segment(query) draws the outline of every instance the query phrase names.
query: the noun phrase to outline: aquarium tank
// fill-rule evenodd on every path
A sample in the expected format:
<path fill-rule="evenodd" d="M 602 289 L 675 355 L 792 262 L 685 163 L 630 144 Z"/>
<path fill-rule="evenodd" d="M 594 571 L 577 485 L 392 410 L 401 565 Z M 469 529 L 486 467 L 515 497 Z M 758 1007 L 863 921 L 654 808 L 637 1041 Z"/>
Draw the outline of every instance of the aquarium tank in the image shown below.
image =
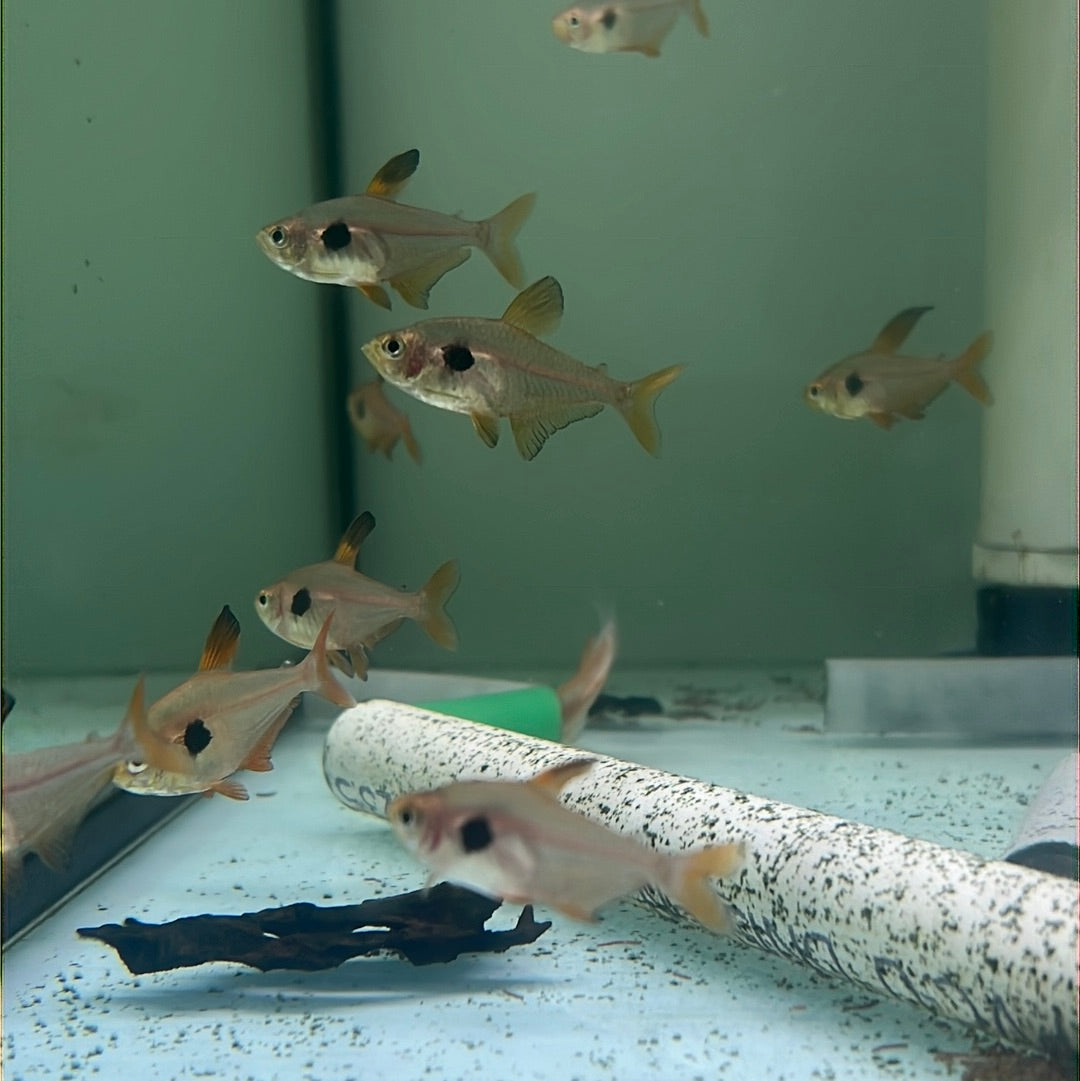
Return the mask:
<path fill-rule="evenodd" d="M 922 837 L 918 826 L 882 810 L 853 747 L 917 747 L 930 786 L 938 766 L 961 785 L 966 754 L 1034 756 L 1010 790 L 1025 807 L 1075 738 L 1077 587 L 1076 10 L 1062 0 L 818 0 L 814 3 L 624 0 L 578 5 L 455 0 L 263 0 L 259 4 L 3 1 L 2 580 L 6 863 L 23 863 L 17 888 L 5 877 L 5 934 L 10 940 L 77 889 L 89 904 L 102 869 L 129 845 L 143 852 L 196 815 L 254 813 L 273 801 L 143 799 L 101 780 L 56 849 L 30 846 L 13 811 L 20 755 L 109 735 L 197 671 L 264 671 L 281 700 L 236 758 L 257 771 L 324 648 L 342 705 L 368 696 L 360 675 L 436 681 L 417 700 L 453 697 L 453 677 L 555 686 L 575 669 L 589 636 L 618 628 L 606 689 L 614 742 L 583 747 Z M 167 730 L 151 707 L 140 745 L 108 761 L 190 763 L 231 729 Z M 820 739 L 821 771 L 851 769 L 849 802 L 794 785 L 800 725 Z M 4 1003 L 12 1075 L 61 1060 L 27 1048 L 18 980 Z M 362 614 L 345 630 L 346 584 L 354 563 L 365 577 Z M 763 742 L 761 713 L 799 700 L 775 744 Z M 625 732 L 675 739 L 705 725 L 682 758 Z M 1006 853 L 1012 825 L 990 843 L 958 841 L 990 860 Z M 761 769 L 724 775 L 722 759 L 738 750 Z M 120 917 L 153 910 L 164 875 Z M 12 964 L 56 916 L 4 954 Z M 230 782 L 209 772 L 182 795 Z"/>

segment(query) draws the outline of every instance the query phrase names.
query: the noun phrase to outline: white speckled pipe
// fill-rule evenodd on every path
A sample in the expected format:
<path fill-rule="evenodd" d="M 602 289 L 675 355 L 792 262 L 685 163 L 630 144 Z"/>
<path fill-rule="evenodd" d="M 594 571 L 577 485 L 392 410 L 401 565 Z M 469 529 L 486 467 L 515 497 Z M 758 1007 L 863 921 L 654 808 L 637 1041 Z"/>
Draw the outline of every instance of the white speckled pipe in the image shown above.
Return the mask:
<path fill-rule="evenodd" d="M 740 838 L 748 843 L 747 867 L 733 880 L 716 883 L 717 892 L 736 911 L 736 939 L 855 983 L 872 992 L 911 1001 L 929 1010 L 1049 1052 L 1060 1060 L 1077 1053 L 1077 1021 L 1075 1001 L 1078 918 L 1077 888 L 1074 882 L 812 811 L 598 755 L 592 770 L 567 784 L 563 803 L 618 831 L 672 851 Z M 324 751 L 324 774 L 333 793 L 350 808 L 384 816 L 387 802 L 404 792 L 440 786 L 458 778 L 526 778 L 579 752 L 545 741 L 387 701 L 372 700 L 344 713 L 329 730 Z M 644 890 L 641 900 L 668 915 L 684 916 L 666 898 Z"/>

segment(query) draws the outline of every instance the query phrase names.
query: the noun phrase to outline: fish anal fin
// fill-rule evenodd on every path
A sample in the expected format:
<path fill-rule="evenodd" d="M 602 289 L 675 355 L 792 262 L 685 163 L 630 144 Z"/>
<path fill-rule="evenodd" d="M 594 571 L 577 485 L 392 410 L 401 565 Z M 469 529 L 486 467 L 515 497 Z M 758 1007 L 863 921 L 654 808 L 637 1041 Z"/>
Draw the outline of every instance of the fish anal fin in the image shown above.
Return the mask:
<path fill-rule="evenodd" d="M 502 316 L 502 321 L 538 338 L 554 331 L 560 322 L 564 308 L 564 296 L 559 282 L 551 275 L 540 279 L 518 294 L 510 303 Z"/>
<path fill-rule="evenodd" d="M 347 650 L 330 650 L 327 655 L 329 663 L 350 678 L 358 674 Z M 360 678 L 366 678 L 362 674 Z"/>
<path fill-rule="evenodd" d="M 274 720 L 268 729 L 251 750 L 241 763 L 239 768 L 257 772 L 265 772 L 273 769 L 271 754 L 274 745 L 284 726 L 298 705 L 300 700 L 299 695 L 290 701 Z"/>
<path fill-rule="evenodd" d="M 530 414 L 514 414 L 509 417 L 511 427 L 519 452 L 524 459 L 530 460 L 536 456 L 548 438 L 557 431 L 576 421 L 594 416 L 602 410 L 603 403 L 593 401 L 546 408 L 543 412 Z"/>
<path fill-rule="evenodd" d="M 208 792 L 213 791 L 234 800 L 245 801 L 249 799 L 248 793 L 245 787 L 241 784 L 229 778 L 225 778 L 216 782 L 210 786 Z"/>
<path fill-rule="evenodd" d="M 883 430 L 888 430 L 894 425 L 895 421 L 890 414 L 882 412 L 869 412 L 865 415 L 876 425 Z"/>
<path fill-rule="evenodd" d="M 922 306 L 905 309 L 892 318 L 881 330 L 867 351 L 874 354 L 892 355 L 907 337 L 922 315 L 932 310 L 932 306 Z"/>
<path fill-rule="evenodd" d="M 469 414 L 475 431 L 485 444 L 489 447 L 495 447 L 499 439 L 499 417 L 474 412 Z"/>
<path fill-rule="evenodd" d="M 356 559 L 363 541 L 371 534 L 375 527 L 375 520 L 370 511 L 364 511 L 352 521 L 339 542 L 332 559 L 351 568 L 355 567 Z"/>
<path fill-rule="evenodd" d="M 395 156 L 382 166 L 369 183 L 365 193 L 369 195 L 393 199 L 415 172 L 419 164 L 419 151 L 415 148 Z"/>
<path fill-rule="evenodd" d="M 205 642 L 199 665 L 199 671 L 209 671 L 229 668 L 233 662 L 238 646 L 240 631 L 239 622 L 226 604 L 216 619 Z"/>
<path fill-rule="evenodd" d="M 644 43 L 622 47 L 615 51 L 626 52 L 634 52 L 639 53 L 650 58 L 657 58 L 661 56 L 658 44 L 643 42 Z"/>
<path fill-rule="evenodd" d="M 555 799 L 557 798 L 567 783 L 574 778 L 590 770 L 595 763 L 595 759 L 589 758 L 578 758 L 543 771 L 526 782 L 529 786 Z"/>
<path fill-rule="evenodd" d="M 698 32 L 704 37 L 709 37 L 709 24 L 701 4 L 701 0 L 691 0 L 689 11 L 690 16 Z"/>
<path fill-rule="evenodd" d="M 389 284 L 399 293 L 406 302 L 417 308 L 426 310 L 429 305 L 429 292 L 443 275 L 464 263 L 471 256 L 471 250 L 465 246 L 443 252 L 414 271 L 392 278 Z"/>
<path fill-rule="evenodd" d="M 389 296 L 385 290 L 377 284 L 373 283 L 356 283 L 356 288 L 367 297 L 370 301 L 387 310 L 391 310 L 392 306 Z"/>

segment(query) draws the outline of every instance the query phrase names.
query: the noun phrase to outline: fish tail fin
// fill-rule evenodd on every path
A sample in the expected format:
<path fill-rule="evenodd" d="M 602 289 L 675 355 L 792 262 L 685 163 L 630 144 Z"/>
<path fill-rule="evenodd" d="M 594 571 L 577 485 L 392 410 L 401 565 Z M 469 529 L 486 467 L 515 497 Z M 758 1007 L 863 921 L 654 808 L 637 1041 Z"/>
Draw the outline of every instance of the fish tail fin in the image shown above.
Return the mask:
<path fill-rule="evenodd" d="M 651 454 L 655 456 L 659 453 L 660 432 L 654 417 L 654 405 L 656 397 L 682 372 L 684 365 L 680 364 L 665 368 L 628 385 L 628 394 L 619 407 L 638 442 Z"/>
<path fill-rule="evenodd" d="M 604 687 L 615 657 L 617 645 L 616 625 L 613 617 L 609 617 L 598 634 L 587 641 L 575 672 L 570 678 L 558 687 L 556 692 L 561 706 L 561 725 L 560 740 L 565 743 L 574 740 L 586 726 L 589 710 Z"/>
<path fill-rule="evenodd" d="M 728 877 L 742 866 L 745 854 L 745 845 L 740 842 L 712 846 L 696 852 L 671 857 L 669 882 L 661 885 L 667 892 L 702 925 L 718 933 L 728 933 L 732 928 L 731 914 L 727 905 L 719 899 L 709 883 L 709 878 Z"/>
<path fill-rule="evenodd" d="M 704 37 L 709 37 L 709 27 L 707 19 L 701 4 L 701 0 L 688 0 L 687 5 L 687 10 L 698 32 Z"/>
<path fill-rule="evenodd" d="M 532 210 L 536 199 L 535 193 L 528 193 L 517 198 L 502 210 L 482 223 L 483 229 L 481 247 L 501 275 L 512 285 L 520 289 L 524 281 L 524 270 L 515 245 L 516 235 Z"/>
<path fill-rule="evenodd" d="M 312 648 L 302 665 L 313 669 L 308 689 L 341 708 L 349 708 L 357 704 L 352 696 L 337 680 L 332 673 L 326 646 L 333 617 L 333 612 L 326 619 Z"/>
<path fill-rule="evenodd" d="M 443 608 L 458 585 L 460 575 L 457 560 L 450 560 L 439 567 L 432 575 L 420 592 L 423 599 L 423 616 L 418 622 L 432 639 L 441 646 L 449 650 L 456 650 L 458 643 L 457 630 Z"/>
<path fill-rule="evenodd" d="M 971 395 L 982 404 L 990 404 L 992 400 L 991 393 L 976 368 L 989 352 L 993 343 L 992 332 L 986 331 L 974 340 L 951 364 L 952 378 Z"/>

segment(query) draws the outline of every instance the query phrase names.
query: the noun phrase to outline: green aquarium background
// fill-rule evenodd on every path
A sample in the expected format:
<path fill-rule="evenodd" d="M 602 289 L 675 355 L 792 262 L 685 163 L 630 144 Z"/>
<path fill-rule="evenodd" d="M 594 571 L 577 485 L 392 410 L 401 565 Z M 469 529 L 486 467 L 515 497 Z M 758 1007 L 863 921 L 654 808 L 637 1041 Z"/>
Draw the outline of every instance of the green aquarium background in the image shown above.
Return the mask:
<path fill-rule="evenodd" d="M 328 558 L 348 518 L 368 508 L 378 521 L 359 564 L 371 577 L 416 589 L 445 558 L 460 559 L 462 582 L 450 605 L 461 649 L 446 654 L 410 624 L 374 649 L 375 666 L 521 673 L 571 666 L 602 613 L 618 617 L 621 667 L 935 654 L 972 648 L 976 623 L 970 553 L 978 515 L 981 406 L 953 387 L 919 421 L 884 431 L 811 412 L 801 388 L 840 356 L 862 350 L 900 308 L 932 304 L 904 351 L 955 355 L 985 328 L 987 6 L 983 0 L 704 1 L 712 35 L 704 40 L 681 18 L 659 58 L 581 55 L 557 43 L 548 25 L 560 2 L 369 0 L 336 5 L 336 68 L 310 46 L 314 4 L 268 0 L 255 4 L 10 1 L 3 3 L 3 636 L 5 672 L 34 675 L 193 668 L 214 615 L 228 602 L 243 623 L 239 666 L 274 664 L 292 652 L 260 625 L 253 596 L 296 566 Z M 274 268 L 254 244 L 256 229 L 323 197 L 359 192 L 387 158 L 414 146 L 422 158 L 402 201 L 479 219 L 529 190 L 539 199 L 518 240 L 528 279 L 556 275 L 567 299 L 555 346 L 627 380 L 677 362 L 687 370 L 658 400 L 662 456 L 649 457 L 612 409 L 557 433 L 532 463 L 519 460 L 506 426 L 499 447 L 486 449 L 463 416 L 437 411 L 390 389 L 387 396 L 409 416 L 425 457 L 417 467 L 399 446 L 391 462 L 343 441 L 342 348 L 350 386 L 373 377 L 359 347 L 372 335 L 425 317 L 396 297 L 389 313 L 350 290 L 308 283 Z M 514 293 L 479 252 L 434 287 L 429 315 L 499 315 Z M 340 190 L 319 191 L 324 122 L 337 125 Z M 328 331 L 329 290 L 347 319 L 340 342 Z"/>

